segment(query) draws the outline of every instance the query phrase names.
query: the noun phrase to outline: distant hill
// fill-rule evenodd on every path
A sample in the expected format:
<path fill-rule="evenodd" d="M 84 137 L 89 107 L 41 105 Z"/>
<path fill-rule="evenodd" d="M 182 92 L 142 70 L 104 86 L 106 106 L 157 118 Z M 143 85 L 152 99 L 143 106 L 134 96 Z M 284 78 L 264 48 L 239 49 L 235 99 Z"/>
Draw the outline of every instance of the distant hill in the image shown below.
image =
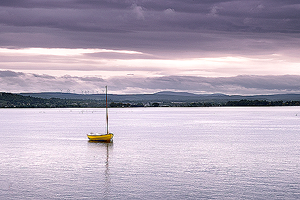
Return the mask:
<path fill-rule="evenodd" d="M 105 102 L 101 101 L 91 100 L 83 100 L 79 99 L 77 100 L 66 99 L 54 98 L 42 98 L 29 96 L 25 96 L 18 94 L 16 94 L 0 92 L 0 108 L 62 108 L 81 107 L 79 108 L 86 107 L 105 107 Z"/>
<path fill-rule="evenodd" d="M 179 92 L 163 91 L 158 93 L 150 94 L 132 94 L 124 95 L 110 94 L 108 95 L 109 101 L 122 102 L 183 102 L 192 102 L 199 101 L 223 103 L 229 101 L 237 101 L 245 99 L 248 100 L 255 100 L 278 101 L 300 101 L 300 94 L 286 94 L 264 95 L 258 95 L 248 96 L 236 95 L 214 94 L 196 94 L 184 92 Z M 49 99 L 51 98 L 70 99 L 93 100 L 105 100 L 105 94 L 84 94 L 64 93 L 46 92 L 44 93 L 20 93 L 20 95 L 27 96 Z"/>
<path fill-rule="evenodd" d="M 149 106 L 156 107 L 160 106 L 179 107 L 200 107 L 223 106 L 300 106 L 300 94 L 294 94 L 265 95 L 247 96 L 233 95 L 233 96 L 221 94 L 204 94 L 180 93 L 167 91 L 151 94 L 116 95 L 112 94 L 108 95 L 110 107 L 140 107 Z M 100 94 L 85 95 L 66 93 L 28 93 L 16 94 L 0 92 L 0 107 L 3 108 L 94 108 L 105 107 L 105 94 Z"/>

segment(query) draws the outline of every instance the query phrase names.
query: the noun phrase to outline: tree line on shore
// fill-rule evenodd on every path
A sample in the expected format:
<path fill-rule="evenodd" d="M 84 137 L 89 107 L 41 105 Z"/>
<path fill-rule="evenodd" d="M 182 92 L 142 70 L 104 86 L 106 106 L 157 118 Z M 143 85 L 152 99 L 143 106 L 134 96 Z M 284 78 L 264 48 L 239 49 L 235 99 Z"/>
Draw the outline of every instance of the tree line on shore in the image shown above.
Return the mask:
<path fill-rule="evenodd" d="M 9 93 L 0 92 L 0 108 L 99 108 L 107 106 L 104 100 L 96 100 L 66 99 L 54 98 L 46 99 L 15 94 Z M 244 99 L 236 101 L 229 101 L 225 103 L 211 102 L 146 102 L 113 102 L 109 103 L 109 107 L 115 108 L 126 107 L 206 107 L 229 106 L 300 106 L 300 101 L 278 101 L 256 100 L 251 100 Z"/>

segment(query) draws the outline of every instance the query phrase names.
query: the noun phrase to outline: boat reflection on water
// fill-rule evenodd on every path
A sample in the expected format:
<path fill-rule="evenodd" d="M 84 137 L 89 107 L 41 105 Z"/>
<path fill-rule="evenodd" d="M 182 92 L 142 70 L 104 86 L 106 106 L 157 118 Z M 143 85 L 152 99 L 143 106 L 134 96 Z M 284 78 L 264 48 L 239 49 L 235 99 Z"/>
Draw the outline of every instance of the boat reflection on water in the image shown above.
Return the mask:
<path fill-rule="evenodd" d="M 110 176 L 109 159 L 109 152 L 112 150 L 113 146 L 113 142 L 105 141 L 93 141 L 89 140 L 88 143 L 92 145 L 93 145 L 94 149 L 96 147 L 102 148 L 100 147 L 105 148 L 106 152 L 105 166 L 104 175 L 104 192 L 103 190 L 104 199 L 109 199 L 110 189 L 111 183 Z"/>
<path fill-rule="evenodd" d="M 107 146 L 112 146 L 113 145 L 113 141 L 102 141 L 92 140 L 88 140 L 89 143 L 98 143 L 102 146 L 106 146 L 107 143 L 109 145 Z"/>

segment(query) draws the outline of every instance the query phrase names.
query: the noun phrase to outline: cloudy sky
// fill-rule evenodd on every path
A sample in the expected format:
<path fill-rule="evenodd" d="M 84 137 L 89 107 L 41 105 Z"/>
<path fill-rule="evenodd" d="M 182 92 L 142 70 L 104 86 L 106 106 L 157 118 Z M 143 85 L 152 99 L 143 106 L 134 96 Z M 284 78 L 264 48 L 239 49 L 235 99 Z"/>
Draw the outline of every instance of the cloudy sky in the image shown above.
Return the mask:
<path fill-rule="evenodd" d="M 101 93 L 107 84 L 111 93 L 151 93 L 165 90 L 201 93 L 252 94 L 300 93 L 300 2 L 296 0 L 162 0 L 157 0 L 0 0 L 0 91 L 9 92 L 48 92 Z"/>

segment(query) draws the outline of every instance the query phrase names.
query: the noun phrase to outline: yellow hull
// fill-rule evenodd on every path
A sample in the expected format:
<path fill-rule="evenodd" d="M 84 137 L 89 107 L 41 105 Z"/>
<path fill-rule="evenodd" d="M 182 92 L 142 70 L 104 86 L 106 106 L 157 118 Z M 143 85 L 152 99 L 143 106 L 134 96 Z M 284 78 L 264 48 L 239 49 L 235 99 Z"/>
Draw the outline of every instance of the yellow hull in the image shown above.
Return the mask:
<path fill-rule="evenodd" d="M 89 140 L 94 141 L 111 141 L 113 137 L 113 134 L 111 133 L 107 134 L 99 135 L 88 134 L 87 136 Z"/>

